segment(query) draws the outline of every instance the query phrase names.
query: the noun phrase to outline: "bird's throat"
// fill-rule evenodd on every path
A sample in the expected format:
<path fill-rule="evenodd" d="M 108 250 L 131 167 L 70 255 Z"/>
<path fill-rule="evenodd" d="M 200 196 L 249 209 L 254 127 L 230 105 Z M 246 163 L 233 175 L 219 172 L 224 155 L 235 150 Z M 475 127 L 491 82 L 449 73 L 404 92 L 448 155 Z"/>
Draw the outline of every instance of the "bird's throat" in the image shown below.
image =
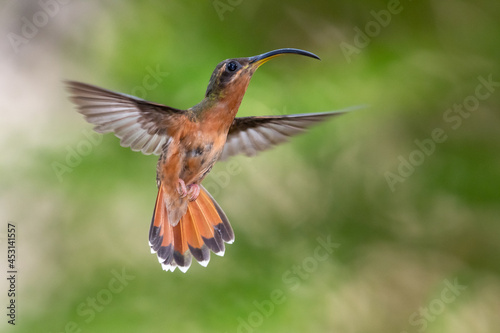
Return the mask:
<path fill-rule="evenodd" d="M 222 130 L 227 131 L 231 125 L 237 113 L 248 85 L 248 82 L 241 82 L 240 84 L 229 87 L 223 90 L 209 95 L 201 102 L 193 108 L 197 115 L 198 121 L 205 123 L 206 126 L 214 127 L 218 127 Z"/>

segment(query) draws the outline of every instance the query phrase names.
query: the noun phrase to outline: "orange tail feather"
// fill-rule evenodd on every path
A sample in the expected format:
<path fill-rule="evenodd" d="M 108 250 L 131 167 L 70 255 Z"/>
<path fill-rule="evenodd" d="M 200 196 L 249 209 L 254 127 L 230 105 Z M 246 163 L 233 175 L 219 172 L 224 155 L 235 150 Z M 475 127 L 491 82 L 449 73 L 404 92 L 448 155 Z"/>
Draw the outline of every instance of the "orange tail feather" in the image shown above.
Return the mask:
<path fill-rule="evenodd" d="M 187 211 L 174 228 L 168 220 L 168 214 L 164 199 L 162 187 L 160 185 L 153 216 L 149 236 L 149 241 L 152 253 L 156 253 L 163 269 L 173 271 L 177 267 L 185 273 L 190 266 L 193 256 L 201 265 L 206 266 L 210 259 L 210 250 L 219 255 L 223 255 L 225 250 L 224 242 L 230 243 L 234 242 L 234 233 L 225 214 L 217 203 L 201 185 L 201 191 L 199 197 L 194 201 L 188 203 Z"/>

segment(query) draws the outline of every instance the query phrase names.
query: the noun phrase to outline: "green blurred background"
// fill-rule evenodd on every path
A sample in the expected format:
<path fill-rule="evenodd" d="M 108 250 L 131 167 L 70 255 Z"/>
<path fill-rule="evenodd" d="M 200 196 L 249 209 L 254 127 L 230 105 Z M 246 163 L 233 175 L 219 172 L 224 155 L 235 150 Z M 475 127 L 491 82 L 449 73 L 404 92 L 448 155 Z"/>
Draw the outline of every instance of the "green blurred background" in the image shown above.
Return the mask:
<path fill-rule="evenodd" d="M 6 324 L 7 284 L 2 277 L 2 330 L 24 332 L 448 332 L 500 332 L 500 138 L 498 109 L 500 105 L 500 8 L 497 1 L 298 1 L 276 2 L 233 0 L 209 1 L 69 1 L 2 1 L 0 16 L 0 68 L 1 143 L 0 181 L 1 253 L 6 253 L 7 222 L 17 225 L 18 278 L 17 319 L 15 327 Z M 228 215 L 237 237 L 222 259 L 214 255 L 207 269 L 194 262 L 188 273 L 162 271 L 155 255 L 150 254 L 147 238 L 156 192 L 155 176 L 156 158 L 122 148 L 114 135 L 96 135 L 67 99 L 62 80 L 71 78 L 180 108 L 186 108 L 200 102 L 214 66 L 225 58 L 250 56 L 281 47 L 299 47 L 320 55 L 322 62 L 295 56 L 283 56 L 262 66 L 253 78 L 240 109 L 239 116 L 328 111 L 365 103 L 371 107 L 331 120 L 284 145 L 253 158 L 239 157 L 217 165 L 204 183 Z M 328 253 L 321 245 L 331 241 Z"/>

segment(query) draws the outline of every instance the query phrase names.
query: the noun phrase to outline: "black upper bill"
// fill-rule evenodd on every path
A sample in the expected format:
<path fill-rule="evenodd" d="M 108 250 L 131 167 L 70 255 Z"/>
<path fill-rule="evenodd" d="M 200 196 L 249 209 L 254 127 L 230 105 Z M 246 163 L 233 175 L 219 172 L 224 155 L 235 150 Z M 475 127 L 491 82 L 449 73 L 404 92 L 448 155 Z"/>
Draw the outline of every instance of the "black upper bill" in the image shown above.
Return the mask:
<path fill-rule="evenodd" d="M 250 57 L 250 62 L 251 64 L 255 63 L 259 63 L 259 65 L 274 57 L 284 54 L 290 53 L 291 54 L 296 54 L 311 57 L 320 60 L 320 58 L 316 55 L 310 52 L 304 50 L 292 48 L 282 48 L 284 49 L 279 49 L 267 52 L 263 54 L 252 57 Z"/>

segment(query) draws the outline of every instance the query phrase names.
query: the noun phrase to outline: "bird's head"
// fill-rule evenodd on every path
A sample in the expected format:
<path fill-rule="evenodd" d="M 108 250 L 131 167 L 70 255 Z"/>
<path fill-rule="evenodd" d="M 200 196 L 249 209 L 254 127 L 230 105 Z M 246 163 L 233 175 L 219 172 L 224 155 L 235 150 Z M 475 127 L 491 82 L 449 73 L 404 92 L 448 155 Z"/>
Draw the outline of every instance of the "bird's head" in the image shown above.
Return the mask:
<path fill-rule="evenodd" d="M 245 91 L 253 74 L 257 68 L 272 58 L 285 54 L 296 54 L 310 57 L 320 59 L 317 55 L 307 51 L 291 48 L 283 48 L 264 53 L 253 57 L 229 59 L 223 61 L 217 65 L 211 77 L 206 93 L 206 98 L 217 100 L 223 99 L 229 96 L 241 99 Z"/>

